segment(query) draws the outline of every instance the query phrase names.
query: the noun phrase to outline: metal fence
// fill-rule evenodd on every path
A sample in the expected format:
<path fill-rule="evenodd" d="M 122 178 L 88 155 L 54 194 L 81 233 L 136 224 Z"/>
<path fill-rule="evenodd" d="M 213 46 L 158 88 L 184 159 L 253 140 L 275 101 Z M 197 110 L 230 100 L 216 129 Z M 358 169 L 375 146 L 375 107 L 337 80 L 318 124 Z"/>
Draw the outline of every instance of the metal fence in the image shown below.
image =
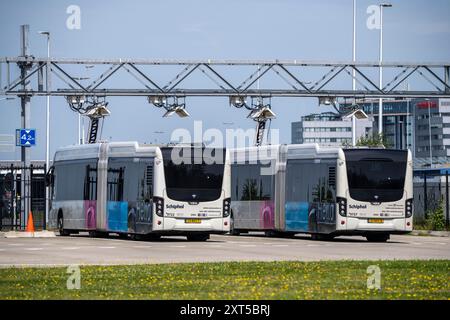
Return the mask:
<path fill-rule="evenodd" d="M 25 212 L 29 207 L 33 217 L 34 227 L 37 230 L 42 230 L 46 228 L 45 189 L 46 191 L 45 180 L 46 166 L 32 166 L 28 167 L 11 165 L 12 166 L 0 166 L 0 230 L 4 231 L 13 230 L 25 230 L 27 225 L 29 212 Z"/>
<path fill-rule="evenodd" d="M 429 170 L 422 170 L 414 172 L 414 211 L 415 221 L 420 223 L 424 222 L 427 218 L 428 213 L 434 211 L 442 204 L 443 209 L 447 227 L 450 225 L 450 214 L 449 183 L 449 169 Z"/>

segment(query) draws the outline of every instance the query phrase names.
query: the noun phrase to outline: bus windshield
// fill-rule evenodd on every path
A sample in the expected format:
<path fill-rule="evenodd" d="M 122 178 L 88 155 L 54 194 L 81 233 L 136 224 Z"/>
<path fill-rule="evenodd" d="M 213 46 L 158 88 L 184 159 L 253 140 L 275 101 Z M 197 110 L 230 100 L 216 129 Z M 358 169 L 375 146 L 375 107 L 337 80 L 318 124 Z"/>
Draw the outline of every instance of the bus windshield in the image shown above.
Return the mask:
<path fill-rule="evenodd" d="M 224 171 L 225 149 L 215 149 L 215 152 L 222 152 L 217 162 L 209 161 L 206 157 L 194 158 L 195 152 L 193 147 L 191 151 L 190 161 L 185 161 L 181 163 L 172 160 L 172 152 L 173 148 L 162 148 L 164 167 L 164 171 L 166 186 L 166 191 L 169 198 L 178 201 L 203 202 L 216 200 L 220 198 L 222 191 L 222 184 Z M 201 154 L 204 154 L 204 147 Z"/>
<path fill-rule="evenodd" d="M 389 150 L 368 150 L 361 149 L 359 150 L 344 150 L 346 161 L 349 190 L 351 198 L 359 201 L 382 202 L 399 201 L 403 196 L 406 171 L 407 151 Z"/>

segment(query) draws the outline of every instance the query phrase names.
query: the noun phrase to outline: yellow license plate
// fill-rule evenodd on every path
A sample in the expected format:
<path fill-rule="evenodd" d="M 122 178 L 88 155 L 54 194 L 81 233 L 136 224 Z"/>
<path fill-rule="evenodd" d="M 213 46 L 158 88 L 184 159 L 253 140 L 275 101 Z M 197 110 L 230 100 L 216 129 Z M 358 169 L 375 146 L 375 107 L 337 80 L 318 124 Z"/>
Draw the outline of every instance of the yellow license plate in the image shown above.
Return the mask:
<path fill-rule="evenodd" d="M 368 219 L 368 223 L 376 223 L 381 224 L 385 221 L 382 219 Z"/>
<path fill-rule="evenodd" d="M 197 223 L 197 224 L 201 223 L 201 219 L 185 219 L 185 223 Z"/>

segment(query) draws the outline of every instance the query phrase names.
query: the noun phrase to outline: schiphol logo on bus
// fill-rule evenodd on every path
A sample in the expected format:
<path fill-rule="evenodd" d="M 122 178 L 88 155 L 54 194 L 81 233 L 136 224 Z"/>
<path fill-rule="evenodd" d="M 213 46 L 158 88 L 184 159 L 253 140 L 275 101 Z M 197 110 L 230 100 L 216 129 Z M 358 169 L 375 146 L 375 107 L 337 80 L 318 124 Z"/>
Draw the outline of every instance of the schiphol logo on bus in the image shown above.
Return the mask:
<path fill-rule="evenodd" d="M 350 204 L 349 207 L 351 209 L 367 209 L 367 205 L 365 203 L 364 205 L 358 204 Z"/>
<path fill-rule="evenodd" d="M 184 209 L 184 204 L 166 204 L 166 209 Z"/>

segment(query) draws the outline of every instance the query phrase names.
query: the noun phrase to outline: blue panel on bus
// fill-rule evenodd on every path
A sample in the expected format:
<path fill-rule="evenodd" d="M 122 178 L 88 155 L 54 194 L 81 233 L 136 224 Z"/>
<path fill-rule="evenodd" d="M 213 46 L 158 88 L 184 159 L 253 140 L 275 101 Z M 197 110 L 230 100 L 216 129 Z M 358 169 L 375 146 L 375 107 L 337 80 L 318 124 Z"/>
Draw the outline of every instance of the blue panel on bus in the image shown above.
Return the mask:
<path fill-rule="evenodd" d="M 128 232 L 128 221 L 127 217 L 128 209 L 128 202 L 123 202 L 107 201 L 108 223 L 108 231 L 119 231 Z"/>
<path fill-rule="evenodd" d="M 309 202 L 287 202 L 285 205 L 285 211 L 286 231 L 308 231 L 308 222 Z"/>

